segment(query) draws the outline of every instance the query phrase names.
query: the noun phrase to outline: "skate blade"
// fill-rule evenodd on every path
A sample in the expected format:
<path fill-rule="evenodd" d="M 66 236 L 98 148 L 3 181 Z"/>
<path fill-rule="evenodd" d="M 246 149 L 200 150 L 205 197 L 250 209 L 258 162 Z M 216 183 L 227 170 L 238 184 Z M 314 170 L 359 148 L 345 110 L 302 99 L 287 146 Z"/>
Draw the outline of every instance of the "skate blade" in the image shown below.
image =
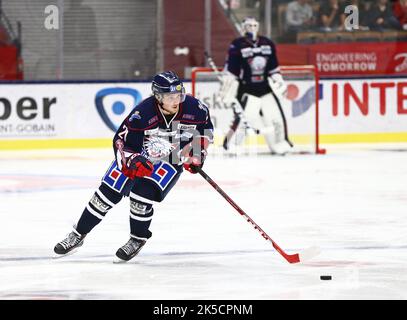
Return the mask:
<path fill-rule="evenodd" d="M 52 257 L 52 259 L 56 259 L 55 260 L 69 256 L 73 254 L 78 251 L 79 248 L 76 248 L 65 254 L 56 254 L 55 251 Z"/>
<path fill-rule="evenodd" d="M 116 264 L 123 264 L 129 262 L 129 261 L 118 258 L 120 257 L 115 256 L 113 259 L 113 263 Z"/>

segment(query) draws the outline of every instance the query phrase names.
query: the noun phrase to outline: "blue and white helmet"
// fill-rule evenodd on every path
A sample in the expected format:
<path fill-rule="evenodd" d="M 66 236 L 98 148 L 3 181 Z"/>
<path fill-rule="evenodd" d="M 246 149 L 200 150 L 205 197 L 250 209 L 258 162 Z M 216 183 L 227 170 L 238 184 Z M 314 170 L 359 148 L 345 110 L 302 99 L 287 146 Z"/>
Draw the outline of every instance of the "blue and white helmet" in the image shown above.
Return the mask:
<path fill-rule="evenodd" d="M 152 90 L 153 94 L 157 100 L 161 103 L 164 95 L 167 94 L 181 94 L 181 98 L 180 100 L 182 103 L 185 99 L 185 89 L 182 82 L 174 71 L 166 71 L 165 72 L 159 73 L 154 76 L 152 83 Z"/>

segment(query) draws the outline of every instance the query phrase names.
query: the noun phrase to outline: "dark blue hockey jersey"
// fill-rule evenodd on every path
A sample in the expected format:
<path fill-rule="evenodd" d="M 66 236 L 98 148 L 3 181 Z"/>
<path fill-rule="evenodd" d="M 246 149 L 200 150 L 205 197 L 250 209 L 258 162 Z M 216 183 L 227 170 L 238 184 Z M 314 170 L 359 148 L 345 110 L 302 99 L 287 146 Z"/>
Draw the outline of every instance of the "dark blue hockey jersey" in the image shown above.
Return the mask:
<path fill-rule="evenodd" d="M 191 96 L 187 95 L 184 102 L 181 103 L 178 112 L 174 115 L 169 117 L 164 115 L 159 107 L 156 99 L 152 96 L 139 103 L 125 119 L 120 126 L 115 135 L 113 141 L 113 145 L 117 162 L 120 163 L 121 156 L 120 152 L 117 148 L 116 141 L 120 139 L 124 142 L 124 150 L 133 153 L 140 153 L 153 162 L 164 160 L 176 165 L 180 165 L 180 150 L 191 141 L 195 137 L 207 137 L 211 143 L 213 139 L 213 125 L 211 121 L 208 108 L 199 100 Z"/>
<path fill-rule="evenodd" d="M 239 37 L 232 42 L 229 48 L 227 60 L 227 70 L 237 76 L 240 82 L 240 86 L 239 90 L 257 96 L 261 96 L 272 91 L 268 84 L 267 78 L 271 73 L 278 72 L 279 68 L 275 45 L 270 39 L 260 35 L 255 42 L 246 37 Z"/>

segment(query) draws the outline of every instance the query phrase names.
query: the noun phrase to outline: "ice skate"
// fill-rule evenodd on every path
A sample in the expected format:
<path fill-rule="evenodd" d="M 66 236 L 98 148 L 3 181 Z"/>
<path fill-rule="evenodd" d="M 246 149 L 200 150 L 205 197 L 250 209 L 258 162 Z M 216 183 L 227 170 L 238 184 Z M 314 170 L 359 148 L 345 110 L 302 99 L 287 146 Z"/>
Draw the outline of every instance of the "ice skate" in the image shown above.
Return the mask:
<path fill-rule="evenodd" d="M 146 242 L 145 240 L 141 240 L 133 238 L 130 238 L 127 243 L 117 250 L 116 255 L 121 261 L 122 262 L 131 260 L 131 259 L 137 255 Z"/>
<path fill-rule="evenodd" d="M 281 155 L 285 155 L 291 151 L 292 150 L 292 146 L 286 141 L 282 141 L 282 142 L 275 144 L 271 147 L 271 150 L 273 154 Z"/>
<path fill-rule="evenodd" d="M 84 235 L 79 234 L 74 228 L 73 231 L 67 235 L 67 237 L 60 242 L 56 244 L 54 248 L 54 252 L 59 255 L 65 255 L 71 252 L 74 253 L 71 251 L 83 245 L 84 239 L 86 236 L 86 234 Z"/>

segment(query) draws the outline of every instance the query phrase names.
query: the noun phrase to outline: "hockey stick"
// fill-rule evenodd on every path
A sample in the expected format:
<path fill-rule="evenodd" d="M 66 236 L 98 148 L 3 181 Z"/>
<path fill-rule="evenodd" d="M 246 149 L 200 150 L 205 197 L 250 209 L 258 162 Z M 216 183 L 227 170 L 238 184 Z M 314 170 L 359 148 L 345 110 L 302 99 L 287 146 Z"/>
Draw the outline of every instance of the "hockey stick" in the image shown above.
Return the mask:
<path fill-rule="evenodd" d="M 198 173 L 219 193 L 221 194 L 223 198 L 227 200 L 231 206 L 237 210 L 239 214 L 243 216 L 246 220 L 248 222 L 261 234 L 264 239 L 270 241 L 275 249 L 290 263 L 297 263 L 306 261 L 319 254 L 319 248 L 315 247 L 312 247 L 305 250 L 302 253 L 288 254 L 279 247 L 276 242 L 272 240 L 270 236 L 268 236 L 266 232 L 247 215 L 224 191 L 200 168 L 197 168 Z"/>

